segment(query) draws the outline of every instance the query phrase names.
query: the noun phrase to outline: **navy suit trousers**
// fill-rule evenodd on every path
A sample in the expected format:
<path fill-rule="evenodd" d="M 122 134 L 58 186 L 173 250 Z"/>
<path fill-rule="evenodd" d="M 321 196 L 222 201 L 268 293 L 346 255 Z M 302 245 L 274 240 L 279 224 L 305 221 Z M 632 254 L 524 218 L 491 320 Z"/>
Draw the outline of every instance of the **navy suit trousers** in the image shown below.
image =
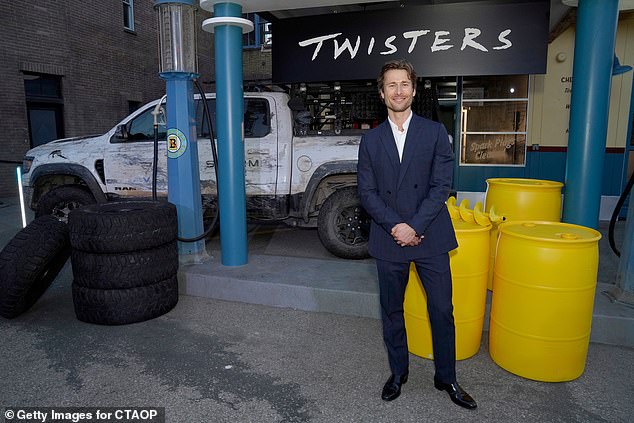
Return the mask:
<path fill-rule="evenodd" d="M 433 257 L 423 258 L 413 260 L 426 293 L 429 317 L 431 326 L 435 369 L 435 379 L 444 383 L 452 383 L 456 381 L 455 368 L 455 329 L 453 316 L 451 271 L 449 264 L 449 255 L 445 253 Z M 376 259 L 380 291 L 380 298 L 384 341 L 387 349 L 390 368 L 393 374 L 401 375 L 408 373 L 409 359 L 403 311 L 404 296 L 409 276 L 409 263 L 393 262 Z"/>

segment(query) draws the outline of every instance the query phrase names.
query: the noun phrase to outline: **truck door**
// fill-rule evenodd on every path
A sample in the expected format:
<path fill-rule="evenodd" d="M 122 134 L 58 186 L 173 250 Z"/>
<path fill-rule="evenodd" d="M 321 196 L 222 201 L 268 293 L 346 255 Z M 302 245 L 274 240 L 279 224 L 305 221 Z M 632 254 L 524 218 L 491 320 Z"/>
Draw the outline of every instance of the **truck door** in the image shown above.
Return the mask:
<path fill-rule="evenodd" d="M 256 196 L 275 196 L 276 192 L 277 160 L 277 133 L 272 111 L 275 106 L 273 99 L 263 95 L 251 96 L 248 93 L 244 100 L 244 116 L 245 180 L 247 197 Z M 198 145 L 201 178 L 202 184 L 201 189 L 204 194 L 216 195 L 216 182 L 213 167 L 214 166 L 209 139 L 208 125 L 203 118 L 203 108 L 201 103 L 197 102 Z M 211 116 L 215 136 L 217 137 L 216 127 L 215 98 L 208 97 L 207 102 Z"/>
<path fill-rule="evenodd" d="M 127 137 L 119 130 L 112 135 L 104 156 L 104 168 L 107 190 L 110 194 L 115 194 L 125 197 L 151 197 L 154 130 L 152 112 L 154 105 L 145 108 L 124 124 Z M 159 126 L 158 170 L 157 175 L 157 191 L 162 195 L 166 195 L 167 189 L 166 144 L 166 130 L 164 124 Z M 164 116 L 161 121 L 165 122 Z"/>

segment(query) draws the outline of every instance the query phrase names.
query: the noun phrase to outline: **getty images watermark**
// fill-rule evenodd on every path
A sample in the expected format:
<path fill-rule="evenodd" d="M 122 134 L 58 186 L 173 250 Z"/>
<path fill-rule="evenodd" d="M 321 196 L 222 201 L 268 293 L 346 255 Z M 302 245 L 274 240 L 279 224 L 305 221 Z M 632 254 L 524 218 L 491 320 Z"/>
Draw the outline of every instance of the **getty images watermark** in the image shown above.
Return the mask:
<path fill-rule="evenodd" d="M 4 422 L 7 423 L 165 423 L 165 409 L 161 407 L 48 407 L 6 407 L 4 411 Z"/>

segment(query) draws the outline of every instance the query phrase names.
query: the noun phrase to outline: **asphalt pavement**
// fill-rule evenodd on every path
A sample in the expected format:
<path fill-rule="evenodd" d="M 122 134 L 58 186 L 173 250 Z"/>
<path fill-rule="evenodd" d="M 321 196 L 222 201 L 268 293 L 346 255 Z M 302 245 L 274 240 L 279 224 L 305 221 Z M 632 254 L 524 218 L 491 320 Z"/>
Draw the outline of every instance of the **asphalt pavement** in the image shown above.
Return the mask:
<path fill-rule="evenodd" d="M 459 383 L 479 402 L 476 411 L 463 410 L 451 403 L 446 393 L 433 389 L 433 362 L 412 354 L 409 379 L 400 398 L 390 403 L 380 400 L 381 387 L 389 375 L 379 319 L 305 311 L 182 295 L 177 306 L 167 314 L 146 322 L 121 326 L 101 326 L 80 322 L 75 318 L 71 294 L 72 273 L 69 262 L 54 283 L 30 311 L 12 320 L 0 318 L 0 408 L 45 406 L 112 407 L 165 407 L 166 422 L 490 422 L 631 422 L 634 415 L 634 348 L 590 343 L 584 373 L 574 381 L 557 383 L 535 382 L 510 373 L 496 365 L 488 354 L 488 336 L 483 336 L 480 351 L 473 357 L 456 363 Z M 0 244 L 4 245 L 19 229 L 19 207 L 12 199 L 0 203 Z M 301 230 L 307 245 L 314 244 L 315 231 Z M 262 238 L 251 246 L 255 249 L 267 242 Z"/>

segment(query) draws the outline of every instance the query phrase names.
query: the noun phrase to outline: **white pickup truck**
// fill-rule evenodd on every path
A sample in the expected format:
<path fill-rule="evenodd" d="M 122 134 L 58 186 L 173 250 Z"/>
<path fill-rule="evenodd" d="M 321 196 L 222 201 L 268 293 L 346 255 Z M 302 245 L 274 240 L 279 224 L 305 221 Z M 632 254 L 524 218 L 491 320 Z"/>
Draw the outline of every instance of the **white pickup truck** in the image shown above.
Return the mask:
<path fill-rule="evenodd" d="M 337 128 L 330 134 L 294 130 L 296 121 L 306 123 L 306 115 L 290 109 L 288 95 L 280 92 L 245 93 L 244 113 L 245 173 L 248 219 L 279 220 L 293 226 L 317 227 L 321 241 L 331 253 L 344 258 L 367 258 L 368 218 L 359 206 L 356 191 L 356 166 L 361 130 L 351 130 L 345 135 Z M 28 151 L 25 156 L 22 172 L 26 204 L 36 211 L 36 215 L 53 214 L 64 220 L 69 211 L 84 204 L 114 200 L 151 197 L 154 129 L 152 112 L 159 100 L 147 104 L 124 119 L 105 134 L 56 140 Z M 208 127 L 205 123 L 200 97 L 196 96 L 199 165 L 204 212 L 214 211 L 216 202 L 216 184 Z M 163 123 L 159 128 L 159 151 L 157 189 L 159 196 L 167 197 L 166 130 Z M 207 102 L 215 125 L 215 95 L 207 94 Z"/>

